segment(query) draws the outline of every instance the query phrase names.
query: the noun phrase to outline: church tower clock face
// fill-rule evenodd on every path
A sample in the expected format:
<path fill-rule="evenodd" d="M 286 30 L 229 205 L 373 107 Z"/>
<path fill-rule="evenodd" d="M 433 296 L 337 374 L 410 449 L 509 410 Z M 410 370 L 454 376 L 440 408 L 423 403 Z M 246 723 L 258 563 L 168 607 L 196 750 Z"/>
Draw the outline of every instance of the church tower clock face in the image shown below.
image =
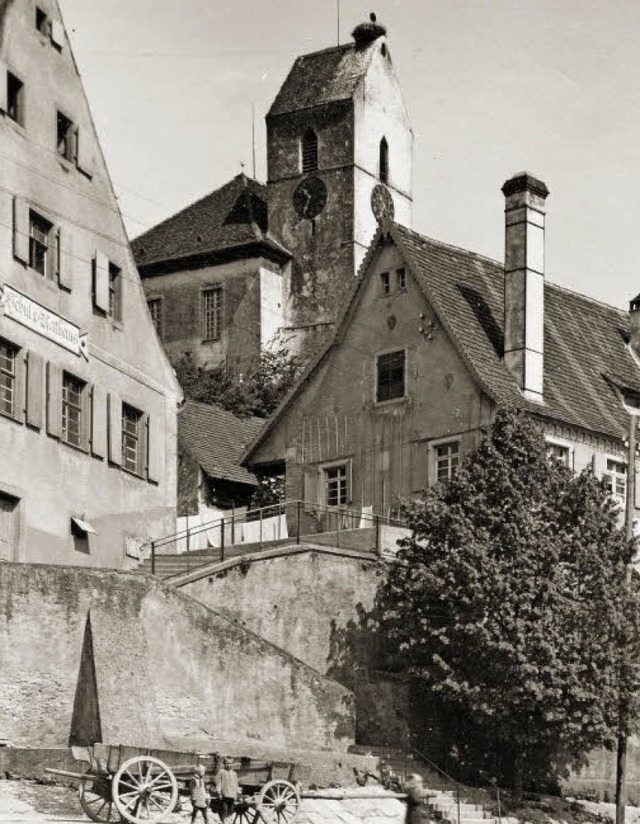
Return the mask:
<path fill-rule="evenodd" d="M 394 220 L 395 210 L 394 203 L 392 195 L 385 185 L 381 184 L 377 184 L 373 189 L 371 195 L 371 208 L 376 219 L 379 222 L 386 219 L 390 220 Z"/>
<path fill-rule="evenodd" d="M 292 197 L 294 209 L 300 218 L 313 219 L 317 217 L 323 210 L 326 204 L 327 198 L 327 188 L 323 181 L 317 176 L 306 178 L 300 182 L 294 191 Z"/>

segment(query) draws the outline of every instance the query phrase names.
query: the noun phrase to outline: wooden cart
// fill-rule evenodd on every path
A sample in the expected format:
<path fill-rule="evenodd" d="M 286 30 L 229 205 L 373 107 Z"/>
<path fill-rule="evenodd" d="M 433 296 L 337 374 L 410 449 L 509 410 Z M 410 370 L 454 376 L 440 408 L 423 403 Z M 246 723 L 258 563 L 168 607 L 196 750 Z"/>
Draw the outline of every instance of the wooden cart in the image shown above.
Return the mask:
<path fill-rule="evenodd" d="M 148 753 L 123 758 L 123 747 L 97 745 L 89 748 L 73 748 L 74 758 L 88 765 L 82 773 L 49 768 L 45 772 L 76 779 L 79 784 L 79 799 L 82 809 L 90 819 L 101 824 L 113 824 L 124 821 L 134 824 L 158 824 L 179 807 L 180 794 L 188 794 L 188 783 L 197 765 L 204 764 L 206 781 L 211 782 L 218 767 L 219 758 L 216 754 L 194 755 L 193 763 L 169 766 L 160 759 Z M 288 762 L 267 762 L 242 757 L 232 764 L 238 775 L 241 793 L 235 804 L 229 824 L 290 824 L 300 805 L 300 793 L 294 782 L 295 764 Z M 218 810 L 215 797 L 212 801 L 212 810 Z M 284 772 L 287 777 L 275 777 Z"/>

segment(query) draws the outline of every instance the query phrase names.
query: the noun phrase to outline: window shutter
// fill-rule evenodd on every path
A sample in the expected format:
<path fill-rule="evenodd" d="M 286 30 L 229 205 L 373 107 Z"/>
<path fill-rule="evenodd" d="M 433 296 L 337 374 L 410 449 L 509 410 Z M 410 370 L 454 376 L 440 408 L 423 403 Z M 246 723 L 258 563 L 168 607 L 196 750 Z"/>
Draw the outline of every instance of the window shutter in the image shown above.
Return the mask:
<path fill-rule="evenodd" d="M 163 434 L 163 422 L 158 414 L 147 416 L 147 477 L 149 481 L 159 483 L 163 472 L 163 466 L 164 450 L 165 446 Z"/>
<path fill-rule="evenodd" d="M 44 359 L 40 355 L 33 351 L 29 351 L 27 365 L 27 390 L 26 409 L 27 423 L 32 426 L 39 429 L 43 426 L 44 396 Z"/>
<path fill-rule="evenodd" d="M 348 459 L 346 467 L 348 488 L 347 489 L 347 504 L 351 504 L 354 498 L 353 491 L 353 463 L 352 459 Z"/>
<path fill-rule="evenodd" d="M 76 166 L 87 175 L 91 174 L 92 167 L 90 155 L 90 140 L 89 131 L 84 128 L 78 127 L 75 134 L 76 146 Z"/>
<path fill-rule="evenodd" d="M 107 256 L 100 251 L 96 251 L 94 262 L 94 302 L 97 307 L 105 312 L 109 310 L 109 262 Z"/>
<path fill-rule="evenodd" d="M 429 472 L 428 461 L 429 449 L 427 443 L 417 443 L 410 451 L 412 458 L 412 492 L 418 492 L 426 488 L 429 484 Z"/>
<path fill-rule="evenodd" d="M 57 438 L 61 437 L 62 408 L 62 369 L 52 362 L 47 362 L 47 433 L 52 436 Z"/>
<path fill-rule="evenodd" d="M 606 471 L 607 463 L 607 459 L 605 454 L 599 453 L 594 453 L 593 460 L 593 464 L 594 474 L 597 479 L 601 480 Z"/>
<path fill-rule="evenodd" d="M 73 235 L 66 227 L 60 227 L 58 234 L 58 267 L 59 285 L 69 290 L 73 288 L 73 272 L 74 268 L 73 247 Z"/>
<path fill-rule="evenodd" d="M 13 253 L 15 258 L 26 264 L 29 262 L 29 207 L 27 202 L 21 198 L 15 196 L 13 207 Z"/>
<path fill-rule="evenodd" d="M 108 398 L 108 457 L 110 462 L 116 465 L 120 466 L 122 462 L 122 403 L 119 397 L 114 393 L 109 393 Z"/>
<path fill-rule="evenodd" d="M 85 451 L 89 451 L 90 447 L 92 427 L 92 408 L 93 386 L 87 383 L 83 389 L 81 401 L 82 412 L 81 419 L 81 431 L 80 435 L 81 441 L 81 446 Z"/>
<path fill-rule="evenodd" d="M 16 353 L 15 364 L 16 371 L 15 386 L 15 396 L 14 419 L 24 424 L 25 419 L 26 397 L 26 354 L 24 350 L 20 350 Z"/>
<path fill-rule="evenodd" d="M 49 233 L 48 238 L 48 245 L 49 247 L 46 262 L 46 276 L 50 281 L 55 281 L 59 266 L 60 248 L 59 244 L 60 240 L 58 233 L 52 229 Z"/>
<path fill-rule="evenodd" d="M 104 388 L 98 385 L 93 385 L 91 395 L 91 451 L 93 455 L 102 458 L 106 457 L 107 453 L 107 396 Z"/>
<path fill-rule="evenodd" d="M 634 503 L 635 509 L 640 509 L 640 474 L 636 463 L 635 484 L 635 501 Z"/>
<path fill-rule="evenodd" d="M 6 112 L 8 107 L 8 75 L 7 66 L 4 61 L 0 60 L 0 109 L 2 112 Z"/>
<path fill-rule="evenodd" d="M 320 488 L 320 471 L 317 467 L 311 466 L 304 466 L 304 502 L 310 504 L 326 503 L 323 492 Z M 321 494 L 324 497 L 320 498 Z"/>
<path fill-rule="evenodd" d="M 64 47 L 64 28 L 62 22 L 58 20 L 51 20 L 51 40 L 54 44 L 60 48 Z"/>

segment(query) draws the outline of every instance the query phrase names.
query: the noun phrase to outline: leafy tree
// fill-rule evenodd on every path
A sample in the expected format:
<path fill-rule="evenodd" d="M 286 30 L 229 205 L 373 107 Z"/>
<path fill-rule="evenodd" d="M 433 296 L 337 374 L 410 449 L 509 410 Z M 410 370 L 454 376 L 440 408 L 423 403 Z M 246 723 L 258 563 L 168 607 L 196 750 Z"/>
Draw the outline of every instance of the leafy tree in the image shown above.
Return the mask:
<path fill-rule="evenodd" d="M 530 418 L 512 409 L 498 410 L 492 429 L 449 482 L 432 486 L 405 511 L 415 534 L 404 543 L 377 594 L 378 632 L 394 650 L 386 663 L 417 678 L 432 701 L 435 697 L 450 728 L 451 742 L 459 760 L 474 763 L 477 773 L 498 777 L 520 795 L 524 779 L 534 787 L 555 778 L 596 746 L 613 744 L 617 728 L 620 697 L 628 711 L 623 722 L 632 728 L 637 715 L 639 612 L 637 577 L 626 588 L 625 571 L 634 551 L 619 526 L 619 509 L 590 471 L 576 476 L 559 462 L 548 459 L 542 432 Z"/>
<path fill-rule="evenodd" d="M 214 369 L 204 369 L 197 366 L 190 354 L 185 354 L 173 364 L 178 379 L 186 398 L 210 404 L 216 404 L 240 417 L 253 416 L 266 418 L 274 411 L 282 399 L 292 387 L 304 366 L 303 357 L 290 353 L 286 346 L 282 345 L 272 350 L 264 351 L 256 361 L 249 364 L 244 371 L 227 369 L 225 365 Z"/>

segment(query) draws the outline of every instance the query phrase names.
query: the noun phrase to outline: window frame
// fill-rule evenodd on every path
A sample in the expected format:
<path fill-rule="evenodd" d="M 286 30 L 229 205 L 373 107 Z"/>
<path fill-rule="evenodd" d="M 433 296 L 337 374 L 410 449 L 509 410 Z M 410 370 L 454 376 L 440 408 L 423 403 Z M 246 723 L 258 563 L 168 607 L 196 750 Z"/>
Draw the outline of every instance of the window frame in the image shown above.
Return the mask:
<path fill-rule="evenodd" d="M 159 340 L 164 340 L 164 297 L 160 295 L 151 295 L 146 298 L 147 306 L 151 320 Z M 154 314 L 151 307 L 151 304 L 157 304 L 158 308 L 158 324 L 154 319 Z"/>
<path fill-rule="evenodd" d="M 406 348 L 399 348 L 396 347 L 375 353 L 374 369 L 375 373 L 374 388 L 374 404 L 377 406 L 401 402 L 407 398 L 408 362 L 408 352 Z M 402 395 L 381 399 L 379 395 L 380 383 L 380 359 L 383 357 L 402 353 L 403 357 L 403 391 Z"/>
<path fill-rule="evenodd" d="M 402 266 L 395 269 L 396 281 L 396 288 L 398 292 L 407 292 L 406 266 Z"/>
<path fill-rule="evenodd" d="M 324 506 L 335 508 L 348 507 L 352 501 L 352 473 L 351 459 L 343 459 L 323 464 L 319 467 L 322 473 L 322 498 Z M 338 484 L 337 488 L 338 500 L 336 503 L 330 503 L 329 496 L 330 485 L 336 482 Z M 338 471 L 344 468 L 344 476 L 330 479 L 329 473 Z M 343 482 L 344 488 L 344 501 L 342 501 L 340 491 Z"/>
<path fill-rule="evenodd" d="M 200 311 L 201 333 L 201 341 L 204 343 L 209 343 L 221 340 L 224 326 L 224 292 L 222 283 L 211 283 L 201 286 L 201 304 Z M 209 330 L 207 300 L 208 295 L 216 293 L 218 297 L 217 316 L 218 314 L 217 326 L 212 337 L 208 335 Z"/>
<path fill-rule="evenodd" d="M 61 405 L 60 441 L 74 448 L 87 452 L 89 448 L 89 434 L 90 428 L 89 417 L 89 385 L 86 380 L 66 370 L 62 370 Z M 77 441 L 71 438 L 68 426 L 64 422 L 69 420 L 68 412 L 69 408 L 77 410 L 78 420 L 78 426 Z M 67 381 L 75 383 L 78 388 L 78 400 L 74 404 L 69 400 L 68 393 Z"/>
<path fill-rule="evenodd" d="M 54 224 L 34 209 L 29 208 L 29 254 L 28 267 L 47 280 L 54 282 L 56 275 L 56 264 L 55 231 Z M 44 261 L 42 272 L 37 265 L 37 257 L 38 247 L 44 248 Z M 41 232 L 42 237 L 35 236 L 34 229 Z"/>
<path fill-rule="evenodd" d="M 74 121 L 60 108 L 56 108 L 56 151 L 58 158 L 71 164 L 75 164 L 77 160 L 77 127 Z M 66 122 L 66 128 L 61 138 L 61 121 Z M 61 146 L 64 142 L 64 151 L 61 151 Z"/>
<path fill-rule="evenodd" d="M 108 292 L 109 294 L 108 307 L 106 314 L 113 322 L 121 324 L 123 319 L 123 277 L 122 268 L 109 259 L 108 264 Z"/>
<path fill-rule="evenodd" d="M 120 413 L 121 415 L 121 441 L 120 448 L 121 466 L 122 470 L 139 478 L 144 478 L 146 469 L 146 446 L 145 442 L 146 434 L 146 421 L 147 415 L 141 410 L 126 400 L 122 400 Z M 127 447 L 125 441 L 128 438 L 135 438 L 136 446 L 135 469 L 130 466 L 126 458 L 126 451 Z M 135 413 L 136 419 L 136 432 L 133 433 L 125 428 L 125 412 L 127 411 Z"/>
<path fill-rule="evenodd" d="M 609 493 L 623 508 L 626 504 L 628 491 L 627 484 L 627 461 L 623 458 L 609 454 L 604 455 L 605 467 L 601 477 L 609 489 Z M 624 493 L 622 495 L 615 491 L 617 479 L 621 479 L 623 484 Z M 624 469 L 623 473 L 613 472 L 609 468 L 609 463 L 616 464 Z"/>
<path fill-rule="evenodd" d="M 0 416 L 15 420 L 17 417 L 17 406 L 19 383 L 19 376 L 18 371 L 20 367 L 19 360 L 20 347 L 7 340 L 4 338 L 0 338 L 0 356 L 3 348 L 11 353 L 13 371 L 9 372 L 6 368 L 3 368 L 3 361 L 0 359 L 0 394 L 3 389 L 3 377 L 9 378 L 8 382 L 10 386 L 11 401 L 11 405 L 8 411 L 4 408 L 2 399 L 0 396 Z"/>
<path fill-rule="evenodd" d="M 459 468 L 462 459 L 461 438 L 458 436 L 448 436 L 429 442 L 429 461 L 430 465 L 429 474 L 429 479 L 431 483 L 436 483 L 451 480 L 454 474 L 451 458 L 456 457 L 455 469 Z M 458 447 L 455 456 L 450 453 L 444 457 L 448 464 L 447 478 L 440 478 L 439 473 L 440 457 L 438 454 L 438 450 L 444 447 L 450 447 L 454 445 Z"/>
<path fill-rule="evenodd" d="M 572 471 L 574 471 L 574 446 L 572 442 L 565 439 L 554 437 L 556 436 L 545 436 L 545 442 L 547 450 L 547 458 L 550 457 L 549 447 L 554 447 L 564 449 L 567 456 L 567 461 L 563 464 Z"/>
<path fill-rule="evenodd" d="M 389 270 L 380 272 L 379 278 L 380 292 L 381 296 L 388 297 L 391 293 L 391 274 Z"/>
<path fill-rule="evenodd" d="M 302 174 L 311 174 L 319 169 L 319 144 L 317 132 L 313 127 L 309 126 L 300 139 L 300 169 Z"/>
<path fill-rule="evenodd" d="M 383 184 L 388 185 L 389 183 L 389 145 L 385 136 L 383 136 L 380 141 L 379 146 L 378 169 L 378 178 Z"/>
<path fill-rule="evenodd" d="M 6 113 L 8 118 L 15 124 L 24 128 L 25 124 L 25 84 L 17 75 L 10 70 L 7 70 L 7 91 L 7 106 Z"/>

